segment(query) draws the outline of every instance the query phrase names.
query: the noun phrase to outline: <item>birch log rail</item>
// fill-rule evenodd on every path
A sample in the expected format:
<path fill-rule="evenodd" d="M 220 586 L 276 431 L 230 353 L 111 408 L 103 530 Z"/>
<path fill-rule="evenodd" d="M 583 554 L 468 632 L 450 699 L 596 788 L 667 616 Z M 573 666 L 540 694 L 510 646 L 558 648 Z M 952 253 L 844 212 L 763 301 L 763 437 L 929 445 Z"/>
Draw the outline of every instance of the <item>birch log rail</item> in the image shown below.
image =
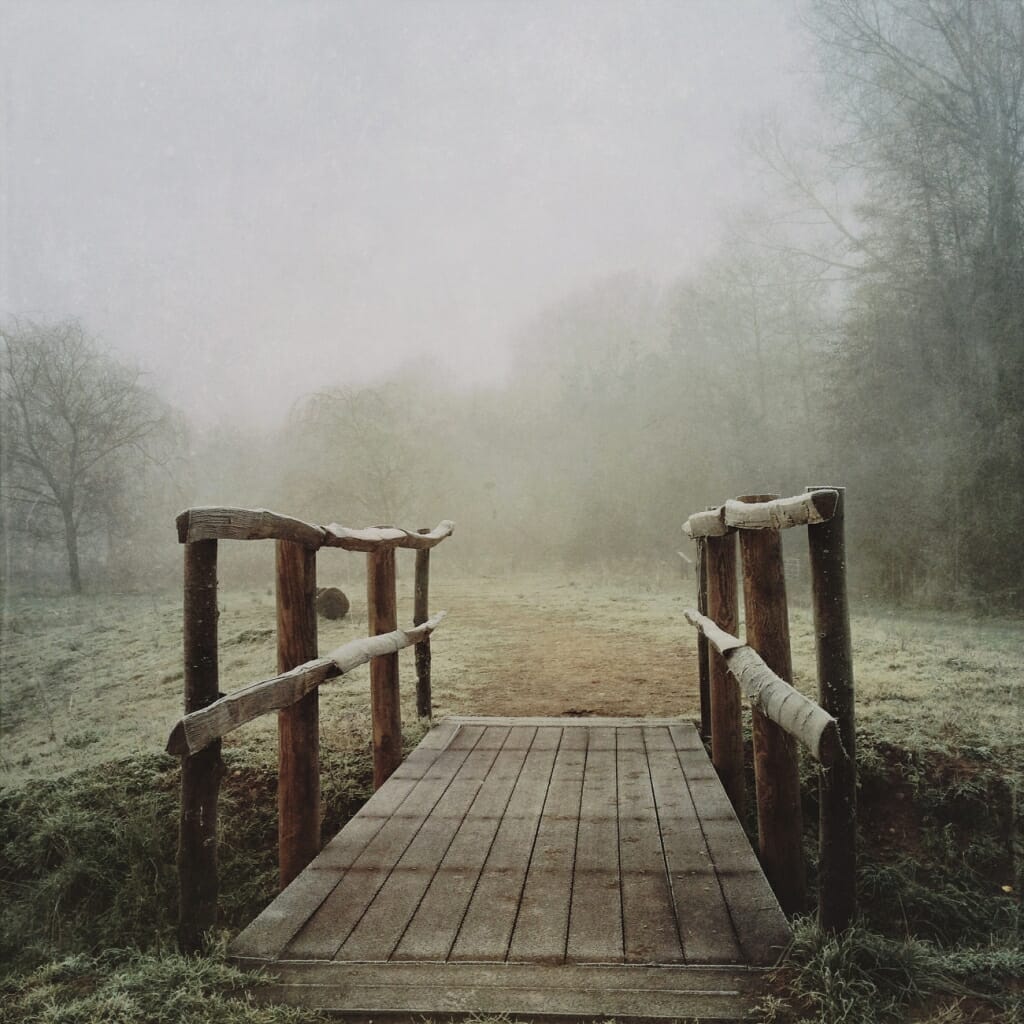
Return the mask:
<path fill-rule="evenodd" d="M 427 622 L 408 630 L 401 630 L 351 641 L 320 658 L 309 661 L 285 673 L 250 684 L 222 697 L 204 708 L 182 717 L 172 730 L 165 750 L 172 755 L 195 754 L 217 739 L 264 714 L 293 704 L 325 682 L 342 676 L 376 657 L 396 652 L 425 640 L 444 620 L 446 613 L 440 612 Z"/>
<path fill-rule="evenodd" d="M 684 532 L 691 538 L 723 536 L 731 529 L 781 529 L 803 525 L 819 524 L 830 520 L 835 513 L 839 498 L 838 490 L 825 488 L 790 497 L 752 503 L 730 500 L 720 506 L 691 515 L 683 526 Z"/>
<path fill-rule="evenodd" d="M 290 541 L 314 548 L 329 547 L 361 552 L 398 548 L 419 550 L 432 548 L 452 534 L 455 524 L 445 519 L 431 530 L 423 532 L 409 531 L 390 526 L 354 529 L 335 523 L 324 527 L 265 509 L 249 509 L 224 506 L 201 506 L 188 509 L 179 514 L 176 520 L 179 542 L 186 543 L 202 540 L 254 540 L 269 539 Z"/>
<path fill-rule="evenodd" d="M 770 719 L 805 745 L 814 758 L 825 766 L 831 766 L 842 753 L 837 720 L 774 673 L 757 653 L 738 638 L 719 628 L 713 620 L 693 609 L 685 609 L 684 616 L 705 637 L 709 643 L 725 660 L 728 668 L 744 693 Z"/>

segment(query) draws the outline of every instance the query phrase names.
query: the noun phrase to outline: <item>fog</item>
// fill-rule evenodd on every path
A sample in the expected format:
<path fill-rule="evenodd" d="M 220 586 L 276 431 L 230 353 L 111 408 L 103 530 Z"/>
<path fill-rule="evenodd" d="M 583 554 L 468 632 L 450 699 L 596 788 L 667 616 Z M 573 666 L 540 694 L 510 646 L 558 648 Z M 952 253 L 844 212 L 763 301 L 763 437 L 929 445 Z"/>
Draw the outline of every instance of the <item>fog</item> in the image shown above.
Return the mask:
<path fill-rule="evenodd" d="M 0 315 L 4 325 L 4 530 L 8 578 L 60 574 L 80 537 L 86 584 L 129 586 L 177 571 L 171 521 L 178 508 L 197 503 L 264 505 L 313 520 L 422 526 L 447 517 L 459 522 L 454 556 L 468 564 L 674 566 L 686 515 L 737 494 L 798 492 L 809 482 L 845 485 L 857 586 L 887 599 L 997 610 L 1023 602 L 1024 348 L 1024 25 L 1015 0 L 929 5 L 925 0 L 464 2 L 65 3 L 0 0 L 3 78 Z M 116 392 L 119 418 L 89 441 L 66 412 Z"/>
<path fill-rule="evenodd" d="M 4 311 L 40 318 L 77 316 L 115 350 L 150 370 L 167 398 L 198 422 L 278 423 L 294 399 L 318 386 L 366 383 L 420 359 L 443 365 L 446 376 L 467 384 L 502 380 L 509 364 L 509 343 L 525 320 L 566 294 L 610 273 L 636 271 L 664 281 L 693 268 L 721 235 L 721 212 L 751 199 L 757 181 L 742 136 L 767 110 L 795 108 L 802 91 L 796 60 L 802 45 L 789 5 L 780 3 L 478 3 L 8 3 L 4 5 L 5 214 Z"/>

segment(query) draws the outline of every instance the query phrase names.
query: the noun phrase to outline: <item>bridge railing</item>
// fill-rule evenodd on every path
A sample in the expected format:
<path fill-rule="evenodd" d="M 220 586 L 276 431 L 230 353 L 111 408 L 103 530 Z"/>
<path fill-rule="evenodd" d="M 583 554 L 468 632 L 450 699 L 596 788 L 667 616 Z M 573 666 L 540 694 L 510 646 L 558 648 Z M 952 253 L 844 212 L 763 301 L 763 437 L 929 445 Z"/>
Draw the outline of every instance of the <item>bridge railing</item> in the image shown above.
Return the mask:
<path fill-rule="evenodd" d="M 278 814 L 280 883 L 283 889 L 321 850 L 318 686 L 369 661 L 375 789 L 384 783 L 401 762 L 402 740 L 397 651 L 416 644 L 417 710 L 422 717 L 431 713 L 429 636 L 445 616 L 428 617 L 429 551 L 452 533 L 454 524 L 445 520 L 432 530 L 406 531 L 391 527 L 352 529 L 338 525 L 320 526 L 262 509 L 203 507 L 186 510 L 177 517 L 178 540 L 184 545 L 184 608 L 185 714 L 174 727 L 166 749 L 182 758 L 182 790 L 179 835 L 179 944 L 184 951 L 198 950 L 217 917 L 217 801 L 224 768 L 221 756 L 221 736 L 271 710 L 278 710 L 279 744 Z M 270 539 L 276 541 L 277 676 L 250 684 L 226 696 L 219 691 L 217 575 L 217 541 Z M 318 658 L 316 604 L 316 553 L 322 546 L 366 553 L 369 635 Z M 406 632 L 397 628 L 395 552 L 399 547 L 416 550 L 414 626 Z"/>
<path fill-rule="evenodd" d="M 742 817 L 746 806 L 740 690 L 751 699 L 759 852 L 762 868 L 786 912 L 802 910 L 806 899 L 797 741 L 802 742 L 819 763 L 819 919 L 823 928 L 834 931 L 846 929 L 856 913 L 856 769 L 853 667 L 847 596 L 843 488 L 815 487 L 788 499 L 772 495 L 749 495 L 689 517 L 683 529 L 698 545 L 698 609 L 685 612 L 688 620 L 698 629 L 702 734 L 711 742 L 712 760 L 737 813 Z M 818 681 L 818 704 L 793 689 L 789 626 L 781 529 L 807 526 Z M 737 533 L 742 567 L 746 639 L 738 640 Z"/>

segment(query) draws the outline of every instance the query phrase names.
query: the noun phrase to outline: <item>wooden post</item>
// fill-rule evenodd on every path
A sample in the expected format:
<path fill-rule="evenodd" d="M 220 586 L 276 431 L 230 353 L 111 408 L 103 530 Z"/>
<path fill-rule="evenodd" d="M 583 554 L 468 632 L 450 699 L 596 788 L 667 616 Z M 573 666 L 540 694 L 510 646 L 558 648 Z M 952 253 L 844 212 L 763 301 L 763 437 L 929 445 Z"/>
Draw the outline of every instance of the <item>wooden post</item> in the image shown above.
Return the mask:
<path fill-rule="evenodd" d="M 808 527 L 813 608 L 820 705 L 837 719 L 844 753 L 820 775 L 819 824 L 820 859 L 819 874 L 819 923 L 825 931 L 841 931 L 850 925 L 856 913 L 857 824 L 856 803 L 855 696 L 847 588 L 844 526 L 845 488 L 836 488 L 840 496 L 831 520 Z"/>
<path fill-rule="evenodd" d="M 314 690 L 278 713 L 279 750 L 278 813 L 280 886 L 283 890 L 320 851 L 321 839 L 319 753 L 318 691 Z M 293 541 L 276 541 L 277 614 L 277 666 L 280 674 L 318 656 L 316 607 L 316 550 Z"/>
<path fill-rule="evenodd" d="M 741 697 L 737 683 L 729 676 L 725 659 L 708 647 L 712 750 L 712 761 L 737 814 L 742 819 L 746 807 L 744 778 Z M 736 547 L 734 532 L 730 531 L 725 536 L 706 538 L 708 599 L 709 617 L 726 632 L 735 633 L 737 626 Z"/>
<path fill-rule="evenodd" d="M 700 730 L 702 739 L 708 741 L 711 737 L 711 714 L 708 642 L 703 633 L 699 633 L 697 638 L 700 709 Z M 696 542 L 697 546 L 696 574 L 697 586 L 697 610 L 704 615 L 708 614 L 707 551 L 705 538 L 698 538 Z"/>
<path fill-rule="evenodd" d="M 374 769 L 374 787 L 379 789 L 402 761 L 402 740 L 398 656 L 398 652 L 374 658 L 370 663 Z M 392 631 L 397 628 L 395 553 L 392 547 L 368 552 L 367 572 L 369 632 L 371 636 Z"/>
<path fill-rule="evenodd" d="M 179 876 L 179 910 L 178 943 L 182 953 L 193 953 L 203 949 L 206 935 L 216 922 L 218 886 L 217 843 L 217 808 L 220 783 L 224 773 L 220 740 L 216 740 L 198 753 L 181 758 L 181 803 L 177 860 Z M 205 540 L 186 544 L 184 552 L 184 644 L 185 714 L 196 711 L 214 702 L 218 697 L 217 574 L 217 541 Z"/>
<path fill-rule="evenodd" d="M 418 717 L 432 717 L 431 670 L 431 657 L 430 640 L 429 636 L 415 646 L 415 661 L 417 681 L 416 699 Z M 430 549 L 422 549 L 416 552 L 415 567 L 414 614 L 413 621 L 414 625 L 420 625 L 429 619 L 429 573 Z M 429 529 L 419 529 L 420 534 L 429 533 Z"/>
<path fill-rule="evenodd" d="M 783 910 L 790 915 L 803 910 L 806 900 L 806 873 L 802 845 L 802 819 L 797 742 L 755 706 L 751 709 L 760 859 L 767 878 Z M 787 682 L 793 683 L 788 614 L 781 535 L 777 529 L 739 530 L 743 577 L 747 645 L 757 651 L 770 669 Z M 771 501 L 779 495 L 755 495 L 738 498 L 743 502 Z"/>

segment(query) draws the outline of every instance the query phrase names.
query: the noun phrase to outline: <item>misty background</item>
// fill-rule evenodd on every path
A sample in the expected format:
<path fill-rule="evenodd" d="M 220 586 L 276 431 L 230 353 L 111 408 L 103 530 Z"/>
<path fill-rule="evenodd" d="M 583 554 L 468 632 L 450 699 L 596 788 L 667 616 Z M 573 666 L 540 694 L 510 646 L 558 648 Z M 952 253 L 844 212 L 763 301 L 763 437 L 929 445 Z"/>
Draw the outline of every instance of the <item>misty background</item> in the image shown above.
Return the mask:
<path fill-rule="evenodd" d="M 76 533 L 85 587 L 176 587 L 180 568 L 172 517 L 184 506 L 205 503 L 263 506 L 315 521 L 419 527 L 454 518 L 457 534 L 445 555 L 465 567 L 674 566 L 687 514 L 741 493 L 795 493 L 809 484 L 845 484 L 856 585 L 886 598 L 997 611 L 1024 605 L 1024 233 L 1024 11 L 1018 1 L 552 2 L 6 3 L 0 3 L 3 80 L 0 305 L 5 331 L 3 535 L 6 579 L 37 586 L 66 579 L 69 531 Z M 72 489 L 64 478 L 72 433 L 50 404 L 30 416 L 15 393 L 37 396 L 70 319 L 99 362 L 95 380 L 116 369 L 145 433 L 97 458 Z M 57 472 L 48 482 L 31 459 L 31 422 Z"/>

